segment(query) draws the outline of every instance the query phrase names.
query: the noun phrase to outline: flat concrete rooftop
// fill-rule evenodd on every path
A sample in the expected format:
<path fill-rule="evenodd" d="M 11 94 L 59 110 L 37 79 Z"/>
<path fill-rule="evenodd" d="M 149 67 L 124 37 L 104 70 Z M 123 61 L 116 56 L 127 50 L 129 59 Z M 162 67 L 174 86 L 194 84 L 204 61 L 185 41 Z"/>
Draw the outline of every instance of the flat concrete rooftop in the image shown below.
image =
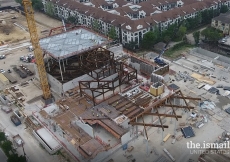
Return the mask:
<path fill-rule="evenodd" d="M 56 148 L 60 147 L 60 146 L 56 139 L 55 140 L 53 136 L 52 138 L 52 135 L 44 128 L 40 128 L 42 129 L 39 129 L 36 131 L 39 135 L 49 146 L 50 147 L 53 149 L 57 149 Z"/>
<path fill-rule="evenodd" d="M 93 32 L 89 30 L 87 30 L 83 28 L 77 28 L 77 29 L 59 34 L 44 38 L 40 39 L 40 45 L 42 49 L 54 58 L 61 59 L 76 55 L 85 51 L 94 49 L 107 44 L 109 41 L 108 39 Z"/>

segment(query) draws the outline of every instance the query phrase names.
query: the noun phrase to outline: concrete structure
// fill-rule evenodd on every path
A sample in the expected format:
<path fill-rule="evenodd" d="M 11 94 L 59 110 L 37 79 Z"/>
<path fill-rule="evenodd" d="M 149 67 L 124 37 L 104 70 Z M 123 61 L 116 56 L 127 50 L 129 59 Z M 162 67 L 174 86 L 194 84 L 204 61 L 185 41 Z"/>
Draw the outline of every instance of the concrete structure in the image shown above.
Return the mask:
<path fill-rule="evenodd" d="M 80 53 L 106 45 L 108 43 L 108 39 L 97 34 L 91 31 L 87 30 L 83 28 L 78 28 L 71 31 L 69 31 L 59 34 L 40 39 L 39 43 L 40 43 L 41 48 L 48 54 L 55 59 L 60 60 L 76 55 Z"/>
<path fill-rule="evenodd" d="M 33 133 L 36 138 L 44 147 L 50 154 L 54 154 L 56 152 L 60 149 L 61 149 L 61 145 L 58 142 L 53 136 L 53 135 L 50 134 L 49 131 L 44 128 L 39 128 L 41 129 L 35 130 L 34 129 Z"/>
<path fill-rule="evenodd" d="M 46 68 L 48 75 L 48 80 L 52 90 L 61 96 L 65 92 L 77 86 L 79 81 L 88 80 L 92 80 L 92 78 L 86 74 L 92 70 L 88 69 L 92 67 L 92 63 L 87 66 L 87 62 L 89 59 L 88 55 L 96 55 L 96 53 L 103 53 L 96 49 L 106 45 L 111 41 L 105 37 L 98 34 L 89 29 L 85 28 L 81 26 L 66 32 L 57 34 L 41 39 L 40 42 L 41 47 L 47 57 L 45 60 Z M 37 69 L 36 72 L 36 77 L 38 78 Z M 94 67 L 99 69 L 99 64 L 98 67 Z M 36 69 L 36 65 L 33 67 Z"/>
<path fill-rule="evenodd" d="M 163 83 L 159 82 L 158 82 L 154 83 L 154 84 L 150 86 L 150 93 L 155 96 L 158 96 L 162 94 L 163 92 L 164 94 L 164 87 Z"/>

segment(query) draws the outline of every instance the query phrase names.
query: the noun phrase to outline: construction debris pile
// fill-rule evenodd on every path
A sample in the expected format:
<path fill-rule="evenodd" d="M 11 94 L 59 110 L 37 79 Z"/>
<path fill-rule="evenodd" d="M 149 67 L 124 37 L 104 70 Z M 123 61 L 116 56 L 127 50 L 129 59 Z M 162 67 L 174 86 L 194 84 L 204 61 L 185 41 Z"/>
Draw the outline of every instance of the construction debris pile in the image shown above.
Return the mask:
<path fill-rule="evenodd" d="M 200 108 L 203 109 L 207 109 L 211 110 L 215 109 L 216 106 L 214 102 L 210 101 L 204 101 L 200 103 Z"/>
<path fill-rule="evenodd" d="M 187 71 L 182 72 L 178 71 L 180 72 L 176 74 L 175 77 L 175 78 L 177 81 L 184 80 L 185 83 L 187 80 L 192 81 L 194 81 L 194 77 L 193 79 Z"/>

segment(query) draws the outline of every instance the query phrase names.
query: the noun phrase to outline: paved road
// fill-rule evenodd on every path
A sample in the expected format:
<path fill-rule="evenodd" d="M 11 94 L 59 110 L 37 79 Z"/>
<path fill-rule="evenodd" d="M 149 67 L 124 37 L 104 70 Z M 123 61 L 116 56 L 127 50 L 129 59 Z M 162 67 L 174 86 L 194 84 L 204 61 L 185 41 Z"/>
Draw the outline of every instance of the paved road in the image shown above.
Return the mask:
<path fill-rule="evenodd" d="M 3 162 L 7 162 L 7 157 L 2 150 L 1 148 L 0 151 L 0 161 Z"/>
<path fill-rule="evenodd" d="M 17 134 L 18 134 L 21 136 L 25 143 L 24 148 L 25 151 L 28 159 L 28 162 L 58 162 L 58 160 L 56 156 L 52 156 L 47 152 L 39 146 L 39 142 L 26 130 L 23 128 L 27 127 L 23 124 L 20 125 L 16 127 L 12 122 L 11 123 L 10 116 L 14 113 L 12 112 L 8 114 L 7 114 L 0 110 L 0 129 L 2 129 L 9 134 L 9 139 L 12 139 L 13 136 Z M 22 147 L 18 147 L 17 149 L 17 153 L 20 155 L 23 155 L 23 151 Z M 1 159 L 2 156 L 0 152 L 0 154 L 0 162 L 6 162 Z"/>

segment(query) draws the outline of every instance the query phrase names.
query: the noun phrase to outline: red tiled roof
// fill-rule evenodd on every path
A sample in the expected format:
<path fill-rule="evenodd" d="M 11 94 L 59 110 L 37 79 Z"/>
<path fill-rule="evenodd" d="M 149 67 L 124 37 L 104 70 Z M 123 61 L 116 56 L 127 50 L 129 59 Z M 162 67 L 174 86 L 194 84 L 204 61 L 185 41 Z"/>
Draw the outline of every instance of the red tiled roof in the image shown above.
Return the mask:
<path fill-rule="evenodd" d="M 104 11 L 101 8 L 88 6 L 78 2 L 70 0 L 58 0 L 57 4 L 55 0 L 51 0 L 53 3 L 54 1 L 58 6 L 62 6 L 71 10 L 75 10 L 80 13 L 85 15 L 90 16 L 90 15 L 96 19 L 100 19 L 105 22 L 113 25 L 119 27 L 117 26 L 121 25 L 121 28 L 128 31 L 129 29 L 125 28 L 128 24 L 131 28 L 130 32 L 131 31 L 133 32 L 146 28 L 148 28 L 150 23 L 153 25 L 157 24 L 159 22 L 163 22 L 171 19 L 171 20 L 184 15 L 193 13 L 193 12 L 201 10 L 209 7 L 213 4 L 216 4 L 211 0 L 197 1 L 191 0 L 191 3 L 186 0 L 185 1 L 185 5 L 181 7 L 172 9 L 167 11 L 162 11 L 162 13 L 158 13 L 151 15 L 153 16 L 148 16 L 148 13 L 150 14 L 152 9 L 154 13 L 154 9 L 154 5 L 175 2 L 175 0 L 151 0 L 137 4 L 137 5 L 141 6 L 140 10 L 144 10 L 147 14 L 147 16 L 144 18 L 137 20 L 132 20 L 126 16 L 124 16 L 126 11 L 127 12 L 134 12 L 129 6 L 125 6 L 114 9 L 119 12 L 120 12 L 120 15 L 115 14 Z M 91 1 L 94 2 L 98 2 L 98 4 L 103 2 L 103 0 L 98 1 L 96 0 Z M 120 2 L 121 5 L 122 0 L 117 0 L 113 3 L 118 2 Z M 138 29 L 136 28 L 140 25 L 144 28 Z"/>

